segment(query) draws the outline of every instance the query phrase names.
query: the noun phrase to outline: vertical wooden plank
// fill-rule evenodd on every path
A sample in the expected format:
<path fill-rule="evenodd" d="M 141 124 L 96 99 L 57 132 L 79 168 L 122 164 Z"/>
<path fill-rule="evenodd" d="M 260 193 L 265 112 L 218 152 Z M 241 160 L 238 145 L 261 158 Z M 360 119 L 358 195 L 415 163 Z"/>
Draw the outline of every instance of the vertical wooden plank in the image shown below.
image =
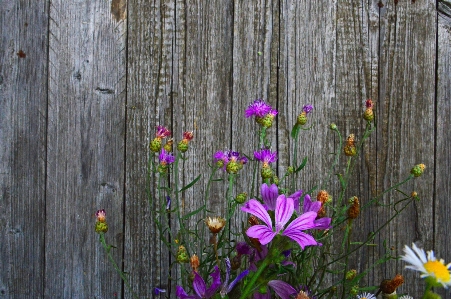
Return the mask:
<path fill-rule="evenodd" d="M 156 125 L 166 126 L 172 131 L 172 102 L 171 98 L 172 72 L 172 55 L 174 23 L 174 3 L 170 1 L 145 1 L 135 0 L 128 3 L 129 10 L 128 19 L 128 85 L 126 161 L 126 177 L 125 242 L 124 267 L 129 274 L 133 291 L 140 296 L 151 296 L 153 287 L 168 288 L 170 283 L 169 270 L 171 258 L 169 253 L 161 242 L 155 219 L 156 215 L 154 211 L 161 208 L 161 204 L 158 199 L 157 180 L 153 175 L 149 175 L 148 163 L 149 159 L 157 160 L 158 156 L 149 150 L 149 143 L 155 137 Z M 127 290 L 127 298 L 132 296 Z M 160 217 L 159 221 L 164 221 L 164 217 Z"/>
<path fill-rule="evenodd" d="M 3 1 L 0 7 L 0 118 L 0 267 L 0 298 L 33 298 L 44 297 L 44 238 L 45 214 L 45 179 L 47 100 L 47 83 L 48 1 Z"/>
<path fill-rule="evenodd" d="M 126 14 L 124 1 L 55 1 L 50 4 L 49 82 L 48 119 L 47 200 L 46 215 L 45 298 L 108 298 L 121 297 L 122 287 L 119 275 L 115 272 L 98 240 L 98 236 L 94 231 L 95 211 L 102 208 L 106 210 L 109 230 L 106 236 L 107 242 L 117 247 L 110 252 L 121 268 L 123 237 L 124 137 L 125 100 Z"/>
<path fill-rule="evenodd" d="M 434 240 L 433 229 L 433 205 L 429 199 L 434 192 L 434 124 L 435 98 L 436 25 L 435 1 L 421 1 L 395 2 L 387 1 L 381 14 L 380 82 L 380 96 L 377 107 L 378 127 L 376 136 L 377 158 L 377 174 L 378 182 L 384 182 L 378 187 L 380 191 L 407 177 L 414 164 L 424 163 L 427 167 L 423 176 L 402 187 L 407 194 L 416 191 L 422 199 L 411 206 L 387 228 L 385 233 L 378 239 L 379 243 L 386 239 L 388 245 L 393 247 L 392 254 L 401 256 L 404 245 L 410 245 L 414 242 L 425 249 L 432 248 Z M 378 274 L 384 278 L 393 277 L 406 263 L 399 261 L 390 263 L 386 269 Z M 412 283 L 403 287 L 400 291 L 407 292 L 413 296 L 419 296 L 424 288 L 423 284 Z M 401 271 L 407 281 L 418 281 L 418 274 L 411 271 Z M 400 194 L 383 197 L 382 203 L 392 202 L 402 198 Z M 376 223 L 380 224 L 387 219 L 390 215 L 378 213 Z"/>
<path fill-rule="evenodd" d="M 451 29 L 451 17 L 444 14 L 438 14 L 437 51 L 437 89 L 436 112 L 436 134 L 435 138 L 436 146 L 435 175 L 434 212 L 435 217 L 434 222 L 434 231 L 435 243 L 433 248 L 437 258 L 443 258 L 447 264 L 451 261 L 451 252 L 449 249 L 449 241 L 451 238 L 451 232 L 448 228 L 451 221 L 451 207 L 449 204 L 449 199 L 451 195 L 451 187 L 449 183 L 450 174 L 451 144 L 451 138 L 449 128 L 451 125 L 451 107 L 450 103 L 451 99 Z M 439 290 L 443 298 L 451 298 L 451 294 L 443 290 Z"/>
<path fill-rule="evenodd" d="M 260 125 L 256 123 L 254 117 L 245 118 L 245 111 L 254 100 L 261 99 L 276 109 L 280 109 L 278 100 L 279 38 L 279 16 L 280 6 L 278 1 L 235 1 L 234 10 L 233 63 L 233 100 L 231 124 L 232 128 L 231 134 L 232 142 L 232 148 L 254 159 L 254 152 L 261 150 L 259 138 Z M 244 166 L 237 181 L 236 194 L 246 192 L 250 198 L 260 197 L 260 187 L 262 180 L 260 173 L 261 166 L 257 161 Z M 280 122 L 280 114 L 275 117 L 272 127 L 267 129 L 266 135 L 271 145 L 271 151 L 278 151 L 277 141 L 277 133 Z M 245 224 L 249 215 L 238 210 L 233 229 L 240 231 L 242 220 Z M 253 176 L 254 166 L 256 169 L 255 180 Z M 277 172 L 277 163 L 272 167 Z"/>

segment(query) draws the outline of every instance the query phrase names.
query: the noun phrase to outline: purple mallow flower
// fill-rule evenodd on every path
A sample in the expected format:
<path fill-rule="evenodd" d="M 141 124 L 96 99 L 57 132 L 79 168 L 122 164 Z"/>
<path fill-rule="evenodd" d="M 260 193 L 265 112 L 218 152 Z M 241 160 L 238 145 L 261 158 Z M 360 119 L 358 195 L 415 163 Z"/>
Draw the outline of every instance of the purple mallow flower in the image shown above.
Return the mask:
<path fill-rule="evenodd" d="M 225 260 L 227 273 L 226 271 L 226 278 L 220 292 L 221 297 L 223 298 L 233 289 L 236 284 L 246 276 L 249 274 L 249 270 L 246 270 L 240 273 L 230 284 L 228 283 L 230 278 L 231 264 L 229 258 L 226 258 Z"/>
<path fill-rule="evenodd" d="M 219 268 L 215 265 L 214 272 L 210 275 L 213 279 L 211 286 L 207 289 L 206 283 L 200 275 L 196 272 L 194 272 L 195 277 L 193 283 L 193 288 L 196 293 L 195 295 L 187 295 L 182 286 L 176 286 L 176 296 L 182 299 L 202 299 L 206 298 L 206 299 L 210 298 L 214 295 L 221 285 Z"/>
<path fill-rule="evenodd" d="M 322 204 L 320 201 L 312 201 L 309 195 L 308 194 L 304 197 L 303 210 L 304 213 L 309 212 L 313 212 L 317 213 L 320 209 Z M 322 217 L 324 218 L 316 219 L 314 222 L 315 226 L 311 229 L 327 229 L 331 228 L 331 218 L 326 217 Z"/>
<path fill-rule="evenodd" d="M 281 235 L 286 236 L 297 242 L 303 250 L 305 246 L 318 244 L 312 236 L 301 231 L 316 227 L 314 221 L 318 213 L 312 211 L 304 213 L 295 219 L 285 228 L 285 226 L 293 214 L 294 208 L 294 204 L 293 199 L 282 194 L 277 197 L 275 209 L 275 230 L 274 230 L 271 218 L 267 211 L 259 201 L 252 199 L 246 203 L 244 205 L 241 209 L 242 211 L 247 212 L 257 217 L 267 225 L 254 225 L 249 228 L 246 233 L 250 238 L 257 238 L 262 245 L 268 244 L 277 234 L 281 233 Z"/>
<path fill-rule="evenodd" d="M 277 152 L 271 152 L 271 150 L 267 149 L 262 149 L 262 150 L 254 152 L 254 155 L 255 159 L 264 163 L 264 165 L 267 165 L 273 163 L 277 160 Z"/>
<path fill-rule="evenodd" d="M 271 106 L 262 100 L 261 99 L 257 99 L 252 104 L 251 103 L 245 111 L 245 117 L 248 118 L 252 116 L 260 117 L 261 118 L 265 116 L 273 110 Z M 276 113 L 277 115 L 277 110 Z"/>
<path fill-rule="evenodd" d="M 174 162 L 175 161 L 175 157 L 170 153 L 166 152 L 167 151 L 163 148 L 159 156 L 160 164 L 167 165 L 168 165 Z"/>
<path fill-rule="evenodd" d="M 303 109 L 302 109 L 306 114 L 310 113 L 313 109 L 313 106 L 310 104 L 306 104 L 308 105 L 304 105 Z"/>
<path fill-rule="evenodd" d="M 273 210 L 275 209 L 277 197 L 279 196 L 278 192 L 278 188 L 277 185 L 273 184 L 269 186 L 265 183 L 261 185 L 261 193 L 262 199 L 264 203 L 266 206 L 267 210 Z"/>

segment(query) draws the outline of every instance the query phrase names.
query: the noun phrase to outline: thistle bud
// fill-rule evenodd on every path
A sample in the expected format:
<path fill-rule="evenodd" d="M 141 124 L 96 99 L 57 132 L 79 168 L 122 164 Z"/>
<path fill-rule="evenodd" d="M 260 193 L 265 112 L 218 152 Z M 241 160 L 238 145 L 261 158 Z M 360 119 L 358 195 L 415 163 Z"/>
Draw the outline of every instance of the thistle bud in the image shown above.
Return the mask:
<path fill-rule="evenodd" d="M 353 296 L 357 296 L 357 295 L 359 292 L 359 287 L 360 286 L 357 285 L 353 286 L 350 290 L 350 295 Z"/>
<path fill-rule="evenodd" d="M 190 261 L 190 259 L 187 252 L 186 248 L 182 245 L 180 246 L 179 247 L 177 253 L 176 258 L 179 263 L 189 263 Z"/>
<path fill-rule="evenodd" d="M 352 219 L 356 219 L 358 216 L 360 212 L 360 205 L 357 196 L 353 196 L 349 201 L 349 202 L 351 205 L 351 206 L 348 210 L 348 218 Z"/>
<path fill-rule="evenodd" d="M 337 130 L 337 125 L 335 123 L 331 123 L 330 125 L 330 129 L 333 130 Z"/>
<path fill-rule="evenodd" d="M 95 225 L 95 231 L 100 234 L 101 233 L 106 233 L 108 230 L 108 226 L 106 222 L 106 213 L 104 209 L 103 209 L 96 211 L 96 215 L 97 221 Z"/>
<path fill-rule="evenodd" d="M 321 202 L 321 207 L 317 214 L 317 218 L 321 218 L 325 217 L 326 213 L 325 207 L 325 203 L 328 203 L 332 201 L 332 196 L 328 194 L 328 192 L 324 190 L 322 190 L 318 192 L 317 197 L 317 201 Z"/>
<path fill-rule="evenodd" d="M 287 173 L 289 174 L 293 174 L 295 170 L 293 166 L 289 166 L 287 169 Z"/>
<path fill-rule="evenodd" d="M 279 180 L 278 176 L 274 175 L 273 175 L 271 179 L 272 183 L 276 184 L 274 185 L 279 185 L 280 180 Z"/>
<path fill-rule="evenodd" d="M 192 131 L 187 131 L 183 133 L 183 138 L 179 143 L 177 146 L 177 149 L 181 152 L 183 153 L 187 151 L 188 149 L 188 147 L 189 141 L 193 139 L 193 135 L 194 136 Z"/>
<path fill-rule="evenodd" d="M 307 122 L 307 113 L 303 111 L 304 112 L 301 112 L 298 116 L 297 120 L 297 124 L 301 125 L 305 125 Z"/>
<path fill-rule="evenodd" d="M 169 139 L 163 147 L 167 152 L 172 152 L 173 141 L 172 137 L 171 139 Z"/>
<path fill-rule="evenodd" d="M 371 99 L 368 99 L 366 102 L 366 109 L 363 115 L 363 118 L 368 121 L 372 121 L 374 119 L 373 106 L 374 106 Z"/>
<path fill-rule="evenodd" d="M 103 222 L 97 221 L 95 227 L 95 231 L 100 234 L 101 233 L 106 233 L 108 230 L 108 226 L 106 222 Z"/>
<path fill-rule="evenodd" d="M 261 170 L 261 176 L 263 180 L 267 179 L 271 179 L 273 177 L 273 173 L 272 169 L 268 166 L 269 167 L 263 167 Z"/>
<path fill-rule="evenodd" d="M 150 150 L 154 152 L 158 152 L 160 151 L 162 146 L 161 139 L 161 138 L 156 137 L 158 138 L 153 139 L 149 146 Z"/>
<path fill-rule="evenodd" d="M 404 283 L 404 279 L 402 275 L 398 274 L 391 280 L 386 279 L 381 282 L 380 289 L 382 291 L 383 295 L 385 294 L 390 295 L 394 293 L 398 287 Z"/>
<path fill-rule="evenodd" d="M 350 270 L 346 273 L 346 280 L 351 280 L 355 278 L 357 273 L 358 272 L 354 269 Z"/>
<path fill-rule="evenodd" d="M 355 156 L 357 153 L 357 149 L 355 145 L 355 138 L 354 134 L 350 134 L 347 138 L 346 144 L 344 147 L 344 152 L 346 156 Z"/>
<path fill-rule="evenodd" d="M 267 128 L 273 127 L 272 126 L 274 118 L 275 117 L 270 114 L 267 114 L 266 116 L 260 119 L 260 123 L 262 127 Z"/>
<path fill-rule="evenodd" d="M 243 193 L 238 194 L 235 199 L 236 202 L 240 204 L 244 203 L 246 201 L 247 197 L 247 193 L 243 192 Z"/>
<path fill-rule="evenodd" d="M 242 167 L 242 165 L 236 161 L 231 161 L 227 164 L 226 169 L 226 171 L 230 174 L 236 174 Z"/>
<path fill-rule="evenodd" d="M 195 254 L 194 253 L 190 259 L 190 263 L 192 268 L 194 272 L 197 272 L 198 268 L 200 264 L 198 256 Z"/>
<path fill-rule="evenodd" d="M 411 174 L 415 175 L 414 176 L 414 177 L 418 177 L 422 175 L 426 166 L 423 164 L 417 164 L 419 165 L 415 165 L 411 170 Z"/>

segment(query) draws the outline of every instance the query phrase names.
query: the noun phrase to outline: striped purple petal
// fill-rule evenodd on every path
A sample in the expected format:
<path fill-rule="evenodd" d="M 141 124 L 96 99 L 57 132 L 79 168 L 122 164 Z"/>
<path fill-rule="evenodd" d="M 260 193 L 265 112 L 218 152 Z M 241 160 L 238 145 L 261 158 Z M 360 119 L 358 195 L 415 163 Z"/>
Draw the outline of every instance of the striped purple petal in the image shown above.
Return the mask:
<path fill-rule="evenodd" d="M 268 213 L 262 204 L 258 201 L 254 199 L 251 199 L 242 206 L 241 209 L 243 211 L 251 214 L 257 217 L 264 222 L 268 227 L 272 228 L 272 221 Z"/>
<path fill-rule="evenodd" d="M 276 202 L 275 217 L 276 227 L 276 231 L 277 233 L 284 228 L 286 224 L 290 219 L 293 214 L 294 208 L 293 199 L 291 198 L 286 198 L 283 194 L 279 196 L 278 197 Z"/>
<path fill-rule="evenodd" d="M 254 225 L 249 228 L 246 232 L 246 233 L 249 237 L 258 239 L 261 244 L 265 245 L 272 241 L 272 240 L 275 236 L 277 233 L 272 231 L 272 229 L 267 226 L 263 225 Z"/>

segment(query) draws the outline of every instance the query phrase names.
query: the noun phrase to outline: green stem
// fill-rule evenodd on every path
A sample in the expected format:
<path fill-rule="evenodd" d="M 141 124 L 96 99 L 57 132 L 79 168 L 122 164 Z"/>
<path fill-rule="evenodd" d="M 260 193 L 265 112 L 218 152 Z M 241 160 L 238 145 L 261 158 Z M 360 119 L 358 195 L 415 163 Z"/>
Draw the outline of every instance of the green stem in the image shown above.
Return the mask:
<path fill-rule="evenodd" d="M 352 219 L 349 219 L 349 221 L 346 229 L 347 231 L 346 237 L 347 237 L 345 241 L 346 242 L 346 246 L 345 253 L 346 254 L 345 261 L 344 263 L 345 267 L 343 275 L 342 297 L 344 299 L 345 297 L 346 287 L 345 285 L 347 268 L 350 252 L 349 254 L 350 240 L 350 236 L 352 229 Z"/>
<path fill-rule="evenodd" d="M 106 244 L 104 233 L 99 233 L 100 241 L 107 254 L 108 258 L 112 264 L 117 273 L 118 273 L 126 286 L 131 293 L 133 297 L 134 298 L 139 299 L 139 298 L 134 292 L 131 287 L 125 274 L 119 267 L 115 261 L 113 257 L 110 252 L 111 247 L 113 246 Z"/>
<path fill-rule="evenodd" d="M 326 181 L 326 188 L 330 182 L 333 170 L 337 164 L 340 156 L 342 152 L 343 140 L 342 136 L 338 129 L 333 130 L 336 132 L 337 132 L 339 139 L 339 146 L 338 150 L 335 154 L 335 158 L 333 163 L 330 168 L 329 171 Z"/>
<path fill-rule="evenodd" d="M 248 284 L 246 284 L 246 286 L 241 296 L 240 295 L 240 299 L 244 299 L 249 297 L 254 290 L 254 286 L 257 281 L 257 280 L 259 277 L 267 267 L 269 265 L 269 261 L 268 258 L 265 258 L 255 274 L 252 277 L 252 278 Z"/>
<path fill-rule="evenodd" d="M 297 157 L 298 145 L 298 141 L 299 131 L 297 131 L 294 138 L 294 142 L 293 161 L 293 165 L 292 165 L 296 170 L 298 166 L 297 163 Z M 296 173 L 294 173 L 292 174 L 291 187 L 291 191 L 294 192 L 295 192 L 296 188 L 295 187 L 295 183 Z"/>

